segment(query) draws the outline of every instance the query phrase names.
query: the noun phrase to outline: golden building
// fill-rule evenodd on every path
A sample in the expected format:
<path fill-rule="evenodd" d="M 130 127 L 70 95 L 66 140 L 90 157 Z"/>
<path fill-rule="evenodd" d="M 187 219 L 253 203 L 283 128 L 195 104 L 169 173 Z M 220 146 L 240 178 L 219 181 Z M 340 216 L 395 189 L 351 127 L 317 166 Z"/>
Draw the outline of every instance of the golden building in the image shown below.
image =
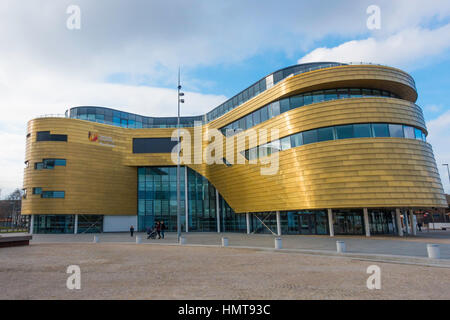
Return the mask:
<path fill-rule="evenodd" d="M 403 234 L 400 218 L 414 225 L 413 209 L 446 207 L 446 200 L 430 144 L 426 142 L 427 131 L 421 108 L 415 104 L 417 94 L 414 81 L 410 75 L 398 69 L 376 65 L 351 65 L 336 63 L 310 63 L 289 67 L 272 73 L 203 116 L 181 117 L 182 138 L 181 203 L 183 231 L 258 232 L 305 234 Z M 164 220 L 169 230 L 175 230 L 177 215 L 175 142 L 170 139 L 177 134 L 177 118 L 147 117 L 102 107 L 76 107 L 66 111 L 66 117 L 41 117 L 28 122 L 24 182 L 25 198 L 22 203 L 22 213 L 33 217 L 34 232 L 91 232 L 126 231 L 132 225 L 143 231 L 157 220 Z M 416 232 L 414 227 L 404 231 Z"/>

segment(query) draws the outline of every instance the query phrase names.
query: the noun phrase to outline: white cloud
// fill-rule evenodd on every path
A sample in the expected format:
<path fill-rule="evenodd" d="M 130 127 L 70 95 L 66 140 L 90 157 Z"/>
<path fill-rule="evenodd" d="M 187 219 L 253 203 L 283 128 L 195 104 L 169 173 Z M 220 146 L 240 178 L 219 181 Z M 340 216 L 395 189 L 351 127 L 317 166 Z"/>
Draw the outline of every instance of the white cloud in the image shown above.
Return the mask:
<path fill-rule="evenodd" d="M 446 167 L 443 166 L 444 163 L 450 164 L 450 109 L 437 118 L 426 123 L 429 133 L 427 140 L 433 147 L 435 157 L 443 185 L 445 190 L 447 194 L 450 194 L 450 188 L 449 179 Z"/>
<path fill-rule="evenodd" d="M 147 116 L 175 116 L 177 112 L 176 99 L 177 95 L 176 90 L 151 87 L 88 82 L 54 76 L 48 77 L 44 76 L 40 77 L 38 73 L 33 73 L 32 79 L 11 86 L 0 77 L 0 151 L 0 188 L 4 197 L 15 188 L 21 188 L 23 176 L 25 145 L 26 124 L 28 120 L 44 114 L 63 114 L 68 108 L 80 105 L 94 105 L 110 107 Z M 185 103 L 182 107 L 182 115 L 202 115 L 225 100 L 225 96 L 200 94 L 191 92 L 185 92 Z M 7 90 L 1 90 L 7 86 Z"/>
<path fill-rule="evenodd" d="M 349 41 L 332 48 L 321 47 L 314 50 L 297 61 L 300 63 L 315 61 L 365 62 L 369 62 L 382 64 L 404 68 L 414 69 L 422 64 L 421 59 L 437 56 L 450 48 L 450 23 L 439 28 L 433 29 L 425 29 L 418 27 L 403 30 L 399 32 L 384 38 L 377 38 L 371 37 L 366 39 Z"/>

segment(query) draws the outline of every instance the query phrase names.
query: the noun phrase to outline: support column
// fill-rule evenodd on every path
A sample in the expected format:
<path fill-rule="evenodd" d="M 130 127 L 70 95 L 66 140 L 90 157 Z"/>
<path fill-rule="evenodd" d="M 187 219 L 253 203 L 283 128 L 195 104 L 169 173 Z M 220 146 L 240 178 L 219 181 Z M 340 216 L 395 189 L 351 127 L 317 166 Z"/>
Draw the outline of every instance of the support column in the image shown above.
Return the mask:
<path fill-rule="evenodd" d="M 77 234 L 78 232 L 78 214 L 75 214 L 74 229 L 74 234 Z"/>
<path fill-rule="evenodd" d="M 217 224 L 217 232 L 219 233 L 221 232 L 220 219 L 220 213 L 219 198 L 219 194 L 217 188 L 216 191 L 216 208 Z"/>
<path fill-rule="evenodd" d="M 188 191 L 188 178 L 187 172 L 188 168 L 189 167 L 185 166 L 185 231 L 188 232 L 189 232 L 189 208 Z"/>
<path fill-rule="evenodd" d="M 416 224 L 414 222 L 414 212 L 411 208 L 411 210 L 409 210 L 410 214 L 410 223 L 411 235 L 416 236 Z"/>
<path fill-rule="evenodd" d="M 395 217 L 396 215 L 396 221 L 398 236 L 403 236 L 403 231 L 401 222 L 401 218 L 400 209 L 398 208 L 396 208 Z"/>
<path fill-rule="evenodd" d="M 334 227 L 333 220 L 332 209 L 328 209 L 328 215 L 329 231 L 330 237 L 334 237 Z"/>
<path fill-rule="evenodd" d="M 278 211 L 276 211 L 276 215 L 277 227 L 277 235 L 280 236 L 281 236 L 281 225 L 280 212 Z"/>
<path fill-rule="evenodd" d="M 31 215 L 29 223 L 29 234 L 33 235 L 31 234 L 33 234 L 34 224 L 34 215 Z"/>
<path fill-rule="evenodd" d="M 370 237 L 370 228 L 368 214 L 368 210 L 367 208 L 363 208 L 364 222 L 364 224 L 367 238 L 368 237 Z"/>
<path fill-rule="evenodd" d="M 408 219 L 409 221 L 408 214 L 408 210 L 404 210 L 403 215 L 404 213 L 404 217 L 403 221 L 405 225 L 405 234 L 408 235 L 409 233 L 409 224 Z"/>
<path fill-rule="evenodd" d="M 250 234 L 250 215 L 247 211 L 246 216 L 247 232 L 247 234 Z"/>

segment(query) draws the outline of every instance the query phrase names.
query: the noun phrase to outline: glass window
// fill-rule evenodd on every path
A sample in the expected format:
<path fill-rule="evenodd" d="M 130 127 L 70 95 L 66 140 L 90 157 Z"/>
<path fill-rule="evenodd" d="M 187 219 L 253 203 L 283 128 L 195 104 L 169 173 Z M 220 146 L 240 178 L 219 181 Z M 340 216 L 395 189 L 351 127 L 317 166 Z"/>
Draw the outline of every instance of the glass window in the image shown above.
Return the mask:
<path fill-rule="evenodd" d="M 44 166 L 43 162 L 39 162 L 41 163 L 35 163 L 35 170 L 41 170 L 45 167 Z"/>
<path fill-rule="evenodd" d="M 337 92 L 339 96 L 340 99 L 345 98 L 349 98 L 350 96 L 348 90 L 349 89 L 338 89 Z"/>
<path fill-rule="evenodd" d="M 304 105 L 308 105 L 313 103 L 313 98 L 311 94 L 305 94 L 304 97 Z"/>
<path fill-rule="evenodd" d="M 381 91 L 376 89 L 373 89 L 373 95 L 376 96 L 381 96 Z"/>
<path fill-rule="evenodd" d="M 415 139 L 414 128 L 409 126 L 405 126 L 407 125 L 403 126 L 404 132 L 404 137 L 407 138 L 411 139 Z"/>
<path fill-rule="evenodd" d="M 53 169 L 55 165 L 55 161 L 51 159 L 46 159 L 42 162 L 44 162 L 44 168 L 49 169 Z"/>
<path fill-rule="evenodd" d="M 354 136 L 353 129 L 353 125 L 345 125 L 343 126 L 336 126 L 336 131 L 337 139 L 344 139 L 353 138 Z"/>
<path fill-rule="evenodd" d="M 271 104 L 271 112 L 272 110 L 271 116 L 269 116 L 270 118 L 278 116 L 280 113 L 280 102 L 278 101 L 276 101 Z"/>
<path fill-rule="evenodd" d="M 263 122 L 267 120 L 268 120 L 268 106 L 266 106 L 262 108 L 261 111 L 261 122 Z"/>
<path fill-rule="evenodd" d="M 289 98 L 284 99 L 280 100 L 280 113 L 283 113 L 288 111 L 289 109 Z"/>
<path fill-rule="evenodd" d="M 260 92 L 261 92 L 266 90 L 266 80 L 265 78 L 261 80 L 260 79 L 259 84 Z"/>
<path fill-rule="evenodd" d="M 245 118 L 240 118 L 242 119 L 238 120 L 238 129 L 246 130 L 244 129 L 246 129 L 245 124 Z"/>
<path fill-rule="evenodd" d="M 372 96 L 372 92 L 371 89 L 362 89 L 362 95 L 365 96 Z"/>
<path fill-rule="evenodd" d="M 337 93 L 335 89 L 331 90 L 325 90 L 325 95 L 324 97 L 325 101 L 333 100 L 337 99 Z"/>
<path fill-rule="evenodd" d="M 422 131 L 420 129 L 414 128 L 415 136 L 416 139 L 421 140 L 422 140 Z"/>
<path fill-rule="evenodd" d="M 250 160 L 252 160 L 257 159 L 258 155 L 258 148 L 251 148 L 248 152 L 247 158 Z"/>
<path fill-rule="evenodd" d="M 257 125 L 257 124 L 261 123 L 261 109 L 259 110 L 257 110 L 253 112 L 253 125 Z"/>
<path fill-rule="evenodd" d="M 324 95 L 323 91 L 318 91 L 313 93 L 313 103 L 316 103 L 324 101 Z"/>
<path fill-rule="evenodd" d="M 329 127 L 325 128 L 321 128 L 317 130 L 318 142 L 323 141 L 334 140 L 334 138 L 333 127 Z"/>
<path fill-rule="evenodd" d="M 404 137 L 403 132 L 403 127 L 402 125 L 394 124 L 389 124 L 389 129 L 390 137 Z"/>
<path fill-rule="evenodd" d="M 353 124 L 354 136 L 356 138 L 372 137 L 371 136 L 371 128 L 370 124 L 355 124 L 354 126 Z"/>
<path fill-rule="evenodd" d="M 298 95 L 290 98 L 290 109 L 298 108 L 299 107 L 303 106 L 303 95 Z"/>
<path fill-rule="evenodd" d="M 252 127 L 253 127 L 253 118 L 252 114 L 250 114 L 245 117 L 246 123 L 246 128 L 248 129 Z"/>
<path fill-rule="evenodd" d="M 303 143 L 306 144 L 313 143 L 317 142 L 317 130 L 311 130 L 303 132 Z"/>
<path fill-rule="evenodd" d="M 388 125 L 386 124 L 372 124 L 373 132 L 373 136 L 376 137 L 389 137 Z"/>
<path fill-rule="evenodd" d="M 358 98 L 362 97 L 361 93 L 361 89 L 357 88 L 351 88 L 350 90 L 350 94 L 352 98 Z"/>
<path fill-rule="evenodd" d="M 303 144 L 303 140 L 302 133 L 298 133 L 291 136 L 291 147 L 295 147 L 300 146 Z"/>
<path fill-rule="evenodd" d="M 423 131 L 422 133 L 422 139 L 425 143 L 426 141 L 426 135 Z"/>
<path fill-rule="evenodd" d="M 33 188 L 33 194 L 40 195 L 42 192 L 42 188 L 38 187 L 34 187 L 36 188 Z"/>
<path fill-rule="evenodd" d="M 289 136 L 287 137 L 285 137 L 281 139 L 281 150 L 286 150 L 291 148 L 291 137 Z"/>

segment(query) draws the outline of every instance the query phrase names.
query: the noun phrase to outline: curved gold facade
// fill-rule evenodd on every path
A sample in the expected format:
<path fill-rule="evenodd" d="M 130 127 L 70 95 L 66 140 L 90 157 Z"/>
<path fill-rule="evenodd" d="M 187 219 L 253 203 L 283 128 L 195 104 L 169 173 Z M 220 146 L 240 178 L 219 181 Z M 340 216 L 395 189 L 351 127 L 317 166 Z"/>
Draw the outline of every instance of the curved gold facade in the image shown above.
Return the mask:
<path fill-rule="evenodd" d="M 235 164 L 228 166 L 221 164 L 185 164 L 207 178 L 216 188 L 236 213 L 335 208 L 407 208 L 446 207 L 447 204 L 430 144 L 420 140 L 388 137 L 384 138 L 360 138 L 326 141 L 304 145 L 279 152 L 279 167 L 276 175 L 260 175 L 261 164 Z M 22 214 L 80 214 L 137 215 L 137 166 L 171 166 L 175 164 L 168 153 L 154 154 L 134 154 L 132 148 L 133 138 L 170 137 L 174 128 L 130 129 L 71 118 L 40 118 L 29 121 L 25 160 L 32 164 L 47 158 L 64 158 L 68 165 L 50 170 L 35 170 L 33 164 L 24 170 L 24 187 L 29 191 L 22 208 Z M 310 104 L 281 114 L 257 125 L 253 129 L 279 129 L 279 138 L 312 129 L 347 124 L 370 123 L 387 123 L 408 125 L 427 132 L 421 109 L 415 103 L 417 96 L 413 79 L 401 70 L 387 67 L 370 65 L 353 66 L 349 65 L 316 70 L 287 78 L 222 116 L 202 126 L 203 134 L 212 128 L 220 128 L 275 100 L 313 90 L 348 87 L 369 88 L 389 91 L 396 94 L 398 98 L 371 97 L 333 100 Z M 44 199 L 32 193 L 32 187 L 41 187 L 45 190 L 65 190 L 65 199 Z M 49 130 L 52 134 L 67 134 L 68 142 L 36 141 L 36 133 Z M 89 132 L 95 132 L 98 136 L 110 139 L 110 143 L 102 144 L 88 140 Z M 234 154 L 250 148 L 248 142 L 235 143 Z M 245 132 L 223 139 L 236 141 Z M 204 138 L 201 147 L 204 152 L 208 144 Z M 195 128 L 186 128 L 192 135 Z"/>

